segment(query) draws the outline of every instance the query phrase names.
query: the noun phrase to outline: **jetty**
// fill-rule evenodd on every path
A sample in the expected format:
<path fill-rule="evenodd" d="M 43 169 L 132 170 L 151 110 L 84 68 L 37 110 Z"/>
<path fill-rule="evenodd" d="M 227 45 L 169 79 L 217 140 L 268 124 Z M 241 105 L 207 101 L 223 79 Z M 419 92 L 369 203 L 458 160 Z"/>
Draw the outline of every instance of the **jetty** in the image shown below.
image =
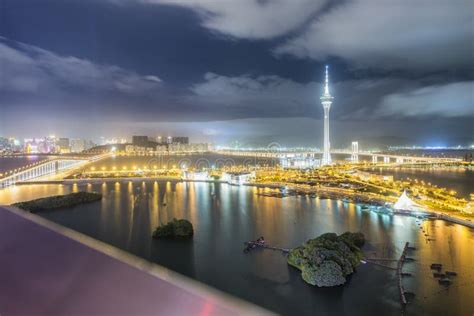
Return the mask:
<path fill-rule="evenodd" d="M 407 304 L 407 300 L 406 298 L 402 280 L 403 274 L 402 270 L 404 262 L 406 261 L 406 254 L 408 250 L 409 246 L 409 242 L 406 242 L 406 243 L 397 264 L 397 270 L 398 286 L 400 295 L 400 299 L 403 306 Z"/>
<path fill-rule="evenodd" d="M 284 248 L 280 247 L 272 246 L 266 243 L 263 236 L 257 239 L 258 240 L 244 242 L 245 247 L 243 252 L 247 253 L 254 249 L 261 248 L 279 251 L 284 252 L 282 253 L 286 254 L 291 250 L 288 248 Z"/>
<path fill-rule="evenodd" d="M 405 262 L 416 260 L 413 258 L 407 257 L 408 250 L 412 250 L 417 249 L 409 246 L 409 242 L 406 242 L 401 255 L 399 259 L 385 258 L 379 258 L 375 257 L 371 258 L 366 258 L 362 261 L 365 263 L 366 262 L 383 267 L 389 269 L 396 270 L 398 286 L 399 291 L 400 295 L 400 300 L 403 306 L 407 304 L 406 294 L 407 294 L 403 286 L 402 279 L 404 277 L 412 276 L 413 274 L 401 271 Z M 388 263 L 393 262 L 397 262 L 397 267 L 390 266 L 386 264 L 380 262 Z"/>

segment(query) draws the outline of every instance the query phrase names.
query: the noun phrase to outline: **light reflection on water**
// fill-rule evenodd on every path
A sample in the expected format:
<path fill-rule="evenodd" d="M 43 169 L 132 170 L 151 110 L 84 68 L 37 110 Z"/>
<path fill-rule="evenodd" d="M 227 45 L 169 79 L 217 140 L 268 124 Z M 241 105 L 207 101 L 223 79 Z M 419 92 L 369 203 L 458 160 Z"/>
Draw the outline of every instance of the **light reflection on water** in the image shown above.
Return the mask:
<path fill-rule="evenodd" d="M 387 215 L 364 211 L 354 204 L 316 198 L 302 197 L 275 198 L 258 195 L 269 190 L 255 187 L 240 187 L 213 183 L 133 182 L 127 181 L 98 184 L 17 186 L 0 191 L 0 204 L 8 204 L 18 201 L 81 190 L 102 192 L 104 198 L 101 202 L 83 205 L 70 209 L 44 213 L 45 217 L 157 263 L 280 313 L 292 315 L 364 315 L 368 314 L 399 315 L 400 309 L 395 275 L 393 271 L 369 265 L 361 265 L 346 286 L 328 289 L 314 288 L 304 283 L 295 269 L 288 267 L 282 254 L 271 251 L 259 251 L 246 255 L 242 252 L 243 242 L 263 235 L 269 243 L 285 247 L 294 247 L 311 238 L 326 232 L 362 231 L 369 241 L 364 250 L 369 256 L 398 258 L 405 242 L 410 241 L 418 250 L 411 254 L 417 261 L 405 264 L 404 271 L 414 273 L 414 277 L 404 279 L 405 288 L 417 294 L 415 300 L 407 309 L 407 315 L 431 314 L 470 315 L 474 310 L 474 230 L 440 221 L 424 221 L 422 227 L 436 241 L 428 242 L 414 218 Z M 151 240 L 150 236 L 156 226 L 174 218 L 188 218 L 194 225 L 195 235 L 192 241 Z M 440 262 L 448 269 L 456 271 L 459 275 L 448 290 L 438 285 L 428 266 L 434 262 Z"/>

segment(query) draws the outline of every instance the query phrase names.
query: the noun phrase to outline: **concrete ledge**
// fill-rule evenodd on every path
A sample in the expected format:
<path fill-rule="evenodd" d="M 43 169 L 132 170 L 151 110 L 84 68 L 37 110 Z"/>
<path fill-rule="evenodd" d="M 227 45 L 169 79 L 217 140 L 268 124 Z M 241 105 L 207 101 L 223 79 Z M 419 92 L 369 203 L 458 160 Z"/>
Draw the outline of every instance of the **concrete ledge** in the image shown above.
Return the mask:
<path fill-rule="evenodd" d="M 158 265 L 33 214 L 8 206 L 2 206 L 0 213 L 0 315 L 69 315 L 73 314 L 88 315 L 254 315 L 270 314 L 270 312 L 224 293 Z"/>

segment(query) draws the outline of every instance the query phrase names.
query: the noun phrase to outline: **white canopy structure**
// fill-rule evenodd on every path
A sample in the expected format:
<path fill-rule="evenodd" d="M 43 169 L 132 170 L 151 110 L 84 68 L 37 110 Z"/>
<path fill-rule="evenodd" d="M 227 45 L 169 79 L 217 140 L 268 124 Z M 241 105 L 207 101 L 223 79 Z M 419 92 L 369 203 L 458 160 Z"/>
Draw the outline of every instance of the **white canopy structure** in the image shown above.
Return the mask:
<path fill-rule="evenodd" d="M 419 209 L 418 205 L 409 198 L 406 193 L 405 189 L 402 194 L 394 205 L 393 207 L 395 210 L 414 211 L 419 211 Z"/>

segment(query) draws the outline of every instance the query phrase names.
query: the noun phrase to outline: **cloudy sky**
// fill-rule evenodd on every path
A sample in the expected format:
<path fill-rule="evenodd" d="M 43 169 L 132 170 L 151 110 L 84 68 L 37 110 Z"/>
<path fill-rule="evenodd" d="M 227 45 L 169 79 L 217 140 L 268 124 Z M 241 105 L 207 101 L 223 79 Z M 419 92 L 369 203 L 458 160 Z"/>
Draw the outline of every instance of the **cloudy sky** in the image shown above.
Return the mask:
<path fill-rule="evenodd" d="M 127 136 L 134 134 L 187 134 L 195 141 L 209 141 L 222 144 L 237 141 L 250 145 L 278 142 L 284 145 L 304 145 L 319 146 L 322 138 L 322 108 L 319 102 L 325 63 L 330 65 L 331 91 L 335 98 L 331 111 L 332 147 L 345 147 L 354 139 L 364 144 L 388 144 L 451 145 L 474 143 L 474 2 L 470 0 L 128 0 L 0 0 L 0 136 L 39 136 L 53 133 L 70 137 Z"/>

